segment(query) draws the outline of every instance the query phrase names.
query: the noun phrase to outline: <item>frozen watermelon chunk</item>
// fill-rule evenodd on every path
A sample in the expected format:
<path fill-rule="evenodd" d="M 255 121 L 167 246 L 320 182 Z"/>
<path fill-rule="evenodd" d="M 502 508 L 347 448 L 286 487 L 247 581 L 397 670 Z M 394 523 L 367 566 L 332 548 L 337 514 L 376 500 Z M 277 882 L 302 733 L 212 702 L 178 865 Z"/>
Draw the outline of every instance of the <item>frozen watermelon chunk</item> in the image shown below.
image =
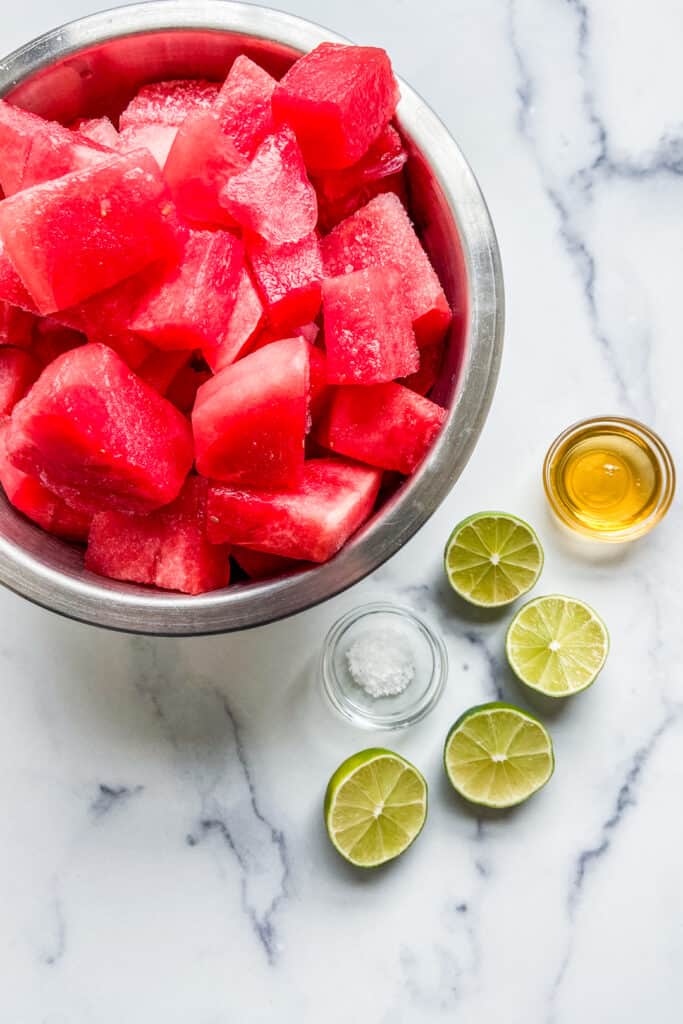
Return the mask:
<path fill-rule="evenodd" d="M 129 325 L 131 330 L 145 338 L 159 348 L 166 350 L 204 348 L 217 348 L 221 343 L 234 306 L 244 261 L 243 246 L 240 239 L 226 231 L 190 231 L 178 263 L 169 267 L 165 276 L 141 301 Z"/>
<path fill-rule="evenodd" d="M 84 511 L 115 510 L 145 511 L 168 503 L 177 496 L 193 462 L 191 429 L 184 416 L 147 384 L 139 379 L 113 351 L 103 345 L 91 344 L 66 352 L 47 367 L 24 400 L 15 407 L 7 440 L 8 456 L 15 467 L 31 475 L 73 507 Z"/>
<path fill-rule="evenodd" d="M 115 284 L 158 259 L 171 257 L 175 250 L 176 230 L 175 211 L 157 166 L 151 155 L 141 150 L 136 153 L 109 158 L 86 170 L 74 173 L 17 194 L 0 203 L 0 237 L 10 259 L 41 313 L 46 314 L 69 307 Z"/>
<path fill-rule="evenodd" d="M 220 484 L 210 485 L 207 512 L 207 534 L 214 543 L 225 542 L 288 558 L 321 563 L 330 559 L 369 516 L 373 510 L 381 480 L 381 471 L 341 460 L 316 459 L 305 462 L 300 485 L 296 491 L 251 491 Z"/>
<path fill-rule="evenodd" d="M 395 266 L 371 267 L 343 276 L 325 279 L 322 288 L 328 380 L 332 383 L 349 384 L 372 384 L 386 382 L 416 371 L 419 365 L 419 352 L 403 292 L 401 271 Z"/>
<path fill-rule="evenodd" d="M 154 124 L 170 125 L 178 127 L 189 114 L 196 110 L 210 108 L 217 96 L 221 86 L 217 83 L 196 79 L 153 82 L 140 89 L 120 115 L 119 126 L 121 130 L 135 126 Z"/>
<path fill-rule="evenodd" d="M 161 395 L 166 395 L 178 372 L 189 363 L 193 353 L 188 350 L 163 351 L 158 349 L 153 349 L 136 372 L 139 377 L 151 386 Z"/>
<path fill-rule="evenodd" d="M 37 309 L 33 300 L 26 289 L 5 250 L 4 246 L 0 239 L 0 300 L 35 314 Z"/>
<path fill-rule="evenodd" d="M 120 137 L 118 132 L 109 118 L 105 116 L 104 117 L 89 119 L 81 119 L 72 127 L 75 131 L 104 147 L 115 150 L 119 147 L 120 141 Z"/>
<path fill-rule="evenodd" d="M 170 151 L 178 133 L 178 127 L 174 125 L 160 124 L 135 124 L 125 128 L 121 131 L 117 148 L 120 152 L 132 152 L 141 148 L 146 149 L 151 153 L 160 169 L 164 168 Z"/>
<path fill-rule="evenodd" d="M 24 349 L 7 346 L 1 346 L 0 351 L 0 417 L 9 415 L 19 400 L 26 394 L 41 372 L 42 366 L 32 354 Z"/>
<path fill-rule="evenodd" d="M 254 232 L 273 246 L 300 241 L 314 230 L 317 220 L 317 203 L 315 191 L 308 178 L 302 156 L 294 134 L 289 128 L 283 128 L 276 134 L 267 137 L 260 146 L 248 167 L 231 178 L 221 193 L 220 202 L 244 229 Z"/>
<path fill-rule="evenodd" d="M 296 487 L 303 467 L 305 437 L 308 425 L 309 387 L 309 345 L 302 338 L 277 342 L 226 367 L 199 389 L 192 416 L 197 471 L 205 476 L 247 487 L 266 488 Z"/>
<path fill-rule="evenodd" d="M 81 333 L 47 318 L 35 318 L 31 351 L 44 368 L 60 355 L 67 351 L 85 344 L 88 339 Z"/>
<path fill-rule="evenodd" d="M 394 264 L 402 268 L 403 292 L 411 313 L 418 344 L 422 346 L 438 341 L 444 335 L 451 318 L 449 306 L 438 278 L 412 226 L 400 199 L 394 193 L 385 193 L 371 200 L 367 205 L 339 224 L 320 242 L 326 276 L 334 277 L 367 267 Z"/>
<path fill-rule="evenodd" d="M 11 505 L 43 529 L 65 539 L 80 542 L 86 541 L 92 516 L 72 509 L 60 498 L 50 492 L 36 479 L 15 468 L 10 462 L 7 456 L 5 437 L 9 427 L 9 420 L 0 425 L 0 483 Z"/>
<path fill-rule="evenodd" d="M 446 419 L 448 411 L 396 382 L 369 387 L 357 386 L 341 387 L 335 390 L 329 409 L 316 432 L 316 440 L 325 447 L 359 461 L 404 474 L 411 474 L 424 458 Z"/>
<path fill-rule="evenodd" d="M 276 327 L 295 327 L 315 320 L 321 304 L 321 283 L 323 274 L 319 242 L 316 233 L 312 233 L 300 241 L 277 247 L 272 246 L 256 236 L 251 236 L 247 242 L 247 255 L 271 324 Z"/>
<path fill-rule="evenodd" d="M 219 115 L 222 129 L 232 140 L 238 152 L 248 159 L 252 158 L 262 141 L 275 130 L 271 106 L 272 95 L 277 83 L 275 79 L 246 56 L 242 55 L 236 58 L 213 106 L 213 110 Z"/>
<path fill-rule="evenodd" d="M 399 381 L 400 383 L 421 395 L 426 396 L 437 381 L 440 375 L 446 348 L 445 339 L 420 350 L 420 365 L 417 371 Z"/>
<path fill-rule="evenodd" d="M 224 133 L 219 115 L 211 110 L 201 110 L 189 115 L 178 130 L 164 167 L 164 175 L 180 215 L 192 223 L 229 227 L 234 225 L 235 221 L 219 201 L 219 195 L 231 177 L 245 168 L 248 163 L 236 148 L 231 138 Z"/>
<path fill-rule="evenodd" d="M 225 331 L 218 344 L 214 346 L 204 345 L 201 352 L 213 371 L 217 372 L 232 363 L 250 348 L 251 343 L 258 333 L 264 321 L 265 315 L 263 305 L 248 269 L 243 267 L 237 287 L 234 305 Z"/>
<path fill-rule="evenodd" d="M 387 53 L 379 48 L 323 43 L 295 62 L 276 87 L 272 100 L 275 123 L 291 125 L 298 138 L 309 169 L 333 169 L 347 167 L 360 159 L 378 137 L 393 116 L 400 95 Z"/>
<path fill-rule="evenodd" d="M 190 413 L 195 403 L 197 393 L 200 387 L 212 377 L 211 371 L 207 368 L 197 367 L 191 363 L 182 367 L 176 374 L 166 392 L 166 397 L 179 409 L 186 414 Z"/>
<path fill-rule="evenodd" d="M 107 149 L 88 138 L 63 126 L 0 100 L 0 183 L 7 197 L 21 190 L 71 172 L 92 166 L 110 154 Z"/>
<path fill-rule="evenodd" d="M 30 313 L 3 300 L 0 300 L 0 346 L 12 346 L 25 349 L 30 348 L 33 342 L 33 330 L 36 318 Z"/>
<path fill-rule="evenodd" d="M 207 542 L 205 529 L 207 494 L 207 482 L 198 476 L 189 476 L 179 497 L 171 504 L 160 510 L 144 515 L 104 510 L 93 517 L 85 559 L 86 569 L 106 577 L 155 586 L 190 594 L 197 594 L 221 588 L 228 584 L 230 572 L 228 548 Z"/>
<path fill-rule="evenodd" d="M 234 547 L 230 549 L 231 555 L 239 567 L 250 579 L 257 580 L 272 578 L 305 568 L 310 568 L 310 564 L 292 559 L 283 558 L 279 556 L 251 550 L 247 548 Z"/>

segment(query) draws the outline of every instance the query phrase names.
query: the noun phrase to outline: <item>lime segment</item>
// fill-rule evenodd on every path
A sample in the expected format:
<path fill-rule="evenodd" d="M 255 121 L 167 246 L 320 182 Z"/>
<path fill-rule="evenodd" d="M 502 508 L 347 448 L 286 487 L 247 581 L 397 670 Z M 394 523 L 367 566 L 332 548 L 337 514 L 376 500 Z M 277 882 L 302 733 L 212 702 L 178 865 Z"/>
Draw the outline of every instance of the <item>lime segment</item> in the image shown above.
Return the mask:
<path fill-rule="evenodd" d="M 498 512 L 481 512 L 468 517 L 455 527 L 447 543 L 444 557 L 446 574 L 453 589 L 466 600 L 481 607 L 499 607 L 510 603 L 531 589 L 540 575 L 543 565 L 543 551 L 535 531 L 522 520 L 510 514 Z"/>
<path fill-rule="evenodd" d="M 551 737 L 540 721 L 532 715 L 515 706 L 498 701 L 470 708 L 453 725 L 447 737 L 444 752 L 444 762 L 447 775 L 454 788 L 466 799 L 476 804 L 496 808 L 511 807 L 524 801 L 544 785 L 552 775 L 554 767 L 554 757 Z"/>
<path fill-rule="evenodd" d="M 377 866 L 395 858 L 411 845 L 423 828 L 427 811 L 427 784 L 420 772 L 402 757 L 385 749 L 373 748 L 358 753 L 344 761 L 330 779 L 325 796 L 324 815 L 329 838 L 341 856 L 354 865 L 368 868 Z"/>
<path fill-rule="evenodd" d="M 506 653 L 510 666 L 521 681 L 535 690 L 552 697 L 564 697 L 581 691 L 593 682 L 604 665 L 609 649 L 609 636 L 605 625 L 593 609 L 581 601 L 559 595 L 551 595 L 532 600 L 521 608 L 510 624 L 506 639 Z"/>

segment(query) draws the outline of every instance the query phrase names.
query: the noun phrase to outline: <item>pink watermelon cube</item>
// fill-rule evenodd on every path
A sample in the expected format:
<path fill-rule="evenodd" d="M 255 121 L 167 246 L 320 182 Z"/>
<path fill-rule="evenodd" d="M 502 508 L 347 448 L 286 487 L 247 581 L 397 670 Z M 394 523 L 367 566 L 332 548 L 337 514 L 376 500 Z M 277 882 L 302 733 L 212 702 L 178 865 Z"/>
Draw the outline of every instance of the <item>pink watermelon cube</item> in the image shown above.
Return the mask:
<path fill-rule="evenodd" d="M 339 224 L 320 242 L 326 276 L 334 277 L 368 267 L 395 264 L 403 270 L 403 292 L 410 309 L 417 341 L 421 347 L 436 342 L 442 338 L 451 320 L 450 308 L 438 278 L 412 226 L 400 199 L 394 193 L 385 193 L 371 200 L 367 205 Z"/>
<path fill-rule="evenodd" d="M 364 463 L 409 475 L 419 466 L 439 433 L 447 415 L 446 410 L 398 383 L 387 383 L 366 387 L 360 386 L 340 387 L 335 391 L 327 414 L 316 431 L 316 439 L 324 447 Z"/>
<path fill-rule="evenodd" d="M 420 350 L 420 365 L 417 371 L 399 381 L 403 385 L 423 396 L 428 395 L 432 388 L 439 378 L 443 363 L 446 348 L 445 339 Z"/>
<path fill-rule="evenodd" d="M 9 415 L 17 403 L 29 390 L 40 374 L 42 367 L 34 355 L 24 349 L 7 346 L 1 346 L 0 351 L 0 418 Z"/>
<path fill-rule="evenodd" d="M 105 116 L 104 117 L 89 119 L 80 119 L 72 128 L 83 136 L 100 145 L 112 150 L 117 150 L 120 144 L 120 137 L 118 132 L 109 118 Z"/>
<path fill-rule="evenodd" d="M 264 323 L 265 315 L 263 305 L 249 270 L 244 266 L 239 279 L 234 305 L 225 332 L 217 345 L 213 346 L 204 345 L 202 352 L 208 364 L 215 373 L 232 363 L 250 348 L 251 343 Z"/>
<path fill-rule="evenodd" d="M 142 150 L 137 153 L 109 158 L 86 170 L 74 173 L 17 194 L 0 203 L 0 238 L 10 259 L 41 313 L 46 314 L 65 309 L 115 284 L 160 258 L 171 258 L 176 246 L 176 224 L 175 211 L 157 166 L 151 155 Z"/>
<path fill-rule="evenodd" d="M 277 84 L 276 80 L 246 56 L 240 55 L 235 60 L 213 106 L 213 110 L 219 115 L 222 129 L 232 140 L 237 150 L 247 159 L 251 159 L 264 139 L 275 131 L 271 105 L 272 95 Z"/>
<path fill-rule="evenodd" d="M 160 510 L 144 515 L 113 511 L 99 512 L 93 517 L 85 560 L 86 569 L 111 578 L 150 585 L 196 595 L 228 585 L 230 572 L 228 548 L 208 543 L 205 530 L 207 494 L 207 481 L 197 476 L 189 476 L 179 497 L 171 504 Z"/>
<path fill-rule="evenodd" d="M 275 248 L 256 236 L 247 239 L 247 255 L 271 324 L 275 327 L 291 328 L 315 320 L 321 304 L 321 284 L 323 273 L 319 242 L 316 234 L 312 233 L 300 241 Z"/>
<path fill-rule="evenodd" d="M 412 325 L 412 319 L 403 294 L 401 272 L 396 266 L 371 267 L 343 276 L 325 279 L 322 286 L 323 309 L 327 358 L 327 375 L 330 383 L 347 384 L 374 384 L 389 381 L 416 371 L 419 365 L 419 353 Z"/>
<path fill-rule="evenodd" d="M 244 548 L 235 547 L 230 549 L 231 556 L 242 571 L 252 580 L 260 580 L 277 577 L 295 571 L 311 567 L 310 564 L 299 561 Z"/>
<path fill-rule="evenodd" d="M 173 125 L 152 123 L 153 124 L 134 124 L 123 129 L 119 135 L 118 140 L 117 150 L 121 152 L 133 152 L 140 149 L 146 149 L 151 153 L 160 169 L 164 169 L 168 156 L 178 134 L 178 127 Z"/>
<path fill-rule="evenodd" d="M 352 165 L 364 155 L 392 118 L 399 99 L 399 90 L 386 52 L 378 48 L 323 43 L 296 61 L 279 83 L 272 97 L 273 115 L 277 124 L 289 124 L 297 135 L 308 167 L 313 170 L 342 168 Z"/>
<path fill-rule="evenodd" d="M 268 136 L 261 144 L 248 167 L 230 179 L 220 195 L 220 201 L 234 219 L 245 229 L 258 235 L 271 245 L 276 246 L 299 241 L 312 232 L 317 224 L 317 203 L 315 191 L 308 178 L 302 156 L 294 134 L 289 128 L 283 128 L 276 134 Z"/>
<path fill-rule="evenodd" d="M 381 481 L 381 471 L 341 460 L 315 459 L 306 461 L 300 484 L 296 491 L 254 491 L 217 484 L 210 485 L 207 512 L 207 532 L 212 543 L 224 542 L 287 558 L 320 563 L 329 560 L 372 513 Z"/>
<path fill-rule="evenodd" d="M 177 496 L 193 462 L 192 432 L 185 417 L 146 383 L 137 378 L 113 351 L 102 345 L 92 344 L 70 350 L 55 360 L 46 368 L 27 396 L 14 409 L 6 446 L 11 463 L 17 468 L 39 479 L 41 483 L 76 509 L 87 511 L 109 510 L 144 511 L 169 503 Z"/>
<path fill-rule="evenodd" d="M 33 342 L 33 332 L 35 317 L 30 313 L 3 300 L 0 300 L 0 346 L 12 346 L 25 349 L 30 348 Z"/>
<path fill-rule="evenodd" d="M 240 239 L 226 231 L 189 231 L 182 255 L 178 263 L 169 266 L 164 277 L 141 301 L 129 324 L 130 329 L 158 347 L 166 350 L 204 348 L 211 350 L 220 347 L 234 306 L 244 262 L 243 247 Z"/>
<path fill-rule="evenodd" d="M 214 110 L 201 110 L 189 115 L 178 130 L 164 167 L 164 175 L 180 215 L 192 223 L 227 227 L 234 226 L 235 222 L 219 201 L 220 194 L 231 177 L 246 168 L 247 162 L 237 149 L 233 141 L 223 130 L 220 117 Z"/>
<path fill-rule="evenodd" d="M 71 172 L 92 166 L 110 154 L 106 148 L 56 122 L 48 121 L 34 114 L 0 100 L 0 183 L 6 196 L 12 195 L 21 190 Z"/>
<path fill-rule="evenodd" d="M 140 89 L 120 115 L 119 126 L 121 130 L 139 125 L 160 124 L 178 127 L 192 111 L 210 108 L 217 97 L 220 87 L 218 83 L 196 79 L 153 82 Z"/>
<path fill-rule="evenodd" d="M 86 542 L 92 515 L 72 509 L 60 498 L 50 492 L 36 479 L 15 468 L 10 462 L 7 456 L 5 437 L 10 425 L 8 420 L 0 426 L 0 483 L 11 505 L 43 529 L 65 539 L 78 542 Z"/>
<path fill-rule="evenodd" d="M 197 471 L 205 476 L 247 487 L 266 488 L 296 487 L 303 467 L 305 437 L 308 426 L 309 394 L 309 345 L 302 338 L 277 342 L 226 367 L 199 389 L 192 416 Z"/>

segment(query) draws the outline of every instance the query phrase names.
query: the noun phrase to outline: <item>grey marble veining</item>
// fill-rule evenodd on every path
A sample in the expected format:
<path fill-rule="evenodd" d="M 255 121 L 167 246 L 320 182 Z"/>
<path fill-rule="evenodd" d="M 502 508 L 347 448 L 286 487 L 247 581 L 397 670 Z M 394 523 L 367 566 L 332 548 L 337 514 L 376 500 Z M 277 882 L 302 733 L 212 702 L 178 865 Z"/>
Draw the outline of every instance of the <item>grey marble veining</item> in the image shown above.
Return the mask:
<path fill-rule="evenodd" d="M 634 546 L 602 552 L 567 541 L 546 513 L 539 478 L 543 451 L 561 428 L 583 416 L 608 412 L 635 414 L 663 433 L 677 458 L 682 450 L 680 284 L 683 227 L 683 7 L 675 0 L 645 6 L 630 0 L 376 0 L 371 4 L 289 0 L 284 6 L 357 40 L 386 45 L 399 69 L 445 119 L 475 169 L 493 214 L 504 260 L 508 314 L 505 360 L 494 407 L 470 464 L 449 499 L 415 539 L 373 577 L 338 599 L 292 620 L 238 636 L 180 641 L 120 637 L 62 621 L 3 592 L 0 601 L 5 628 L 0 639 L 2 851 L 0 867 L 0 1020 L 5 1024 L 176 1024 L 347 1023 L 585 1024 L 679 1024 L 683 999 L 682 791 L 683 685 L 680 657 L 682 521 L 680 501 L 654 534 Z M 328 775 L 346 755 L 377 740 L 338 720 L 322 701 L 316 670 L 320 643 L 331 621 L 357 603 L 384 599 L 402 602 L 428 617 L 443 633 L 452 666 L 446 694 L 434 714 L 407 733 L 382 739 L 423 768 L 431 787 L 429 824 L 412 851 L 390 869 L 368 876 L 350 870 L 327 844 L 320 804 Z M 573 593 L 598 607 L 613 636 L 609 663 L 595 687 L 558 709 L 522 693 L 504 662 L 505 617 L 466 610 L 447 589 L 441 575 L 441 549 L 454 521 L 486 506 L 510 509 L 537 525 L 547 560 L 538 592 Z M 463 807 L 443 778 L 440 749 L 449 724 L 468 705 L 497 697 L 522 703 L 542 716 L 553 734 L 558 765 L 551 784 L 527 804 L 505 815 Z M 87 0 L 64 0 L 57 16 L 46 0 L 30 0 L 4 21 L 6 51 L 55 23 L 88 12 Z"/>

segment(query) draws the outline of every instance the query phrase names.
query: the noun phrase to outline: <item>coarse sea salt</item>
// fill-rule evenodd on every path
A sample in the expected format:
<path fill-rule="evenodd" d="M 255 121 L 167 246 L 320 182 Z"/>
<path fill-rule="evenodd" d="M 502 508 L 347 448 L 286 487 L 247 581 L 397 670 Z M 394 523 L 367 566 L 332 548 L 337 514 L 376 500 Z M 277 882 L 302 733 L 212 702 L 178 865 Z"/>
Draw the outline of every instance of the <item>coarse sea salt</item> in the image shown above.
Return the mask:
<path fill-rule="evenodd" d="M 373 698 L 399 695 L 408 688 L 415 676 L 416 666 L 411 646 L 399 632 L 391 629 L 367 631 L 355 640 L 346 653 L 347 664 L 354 682 Z"/>

